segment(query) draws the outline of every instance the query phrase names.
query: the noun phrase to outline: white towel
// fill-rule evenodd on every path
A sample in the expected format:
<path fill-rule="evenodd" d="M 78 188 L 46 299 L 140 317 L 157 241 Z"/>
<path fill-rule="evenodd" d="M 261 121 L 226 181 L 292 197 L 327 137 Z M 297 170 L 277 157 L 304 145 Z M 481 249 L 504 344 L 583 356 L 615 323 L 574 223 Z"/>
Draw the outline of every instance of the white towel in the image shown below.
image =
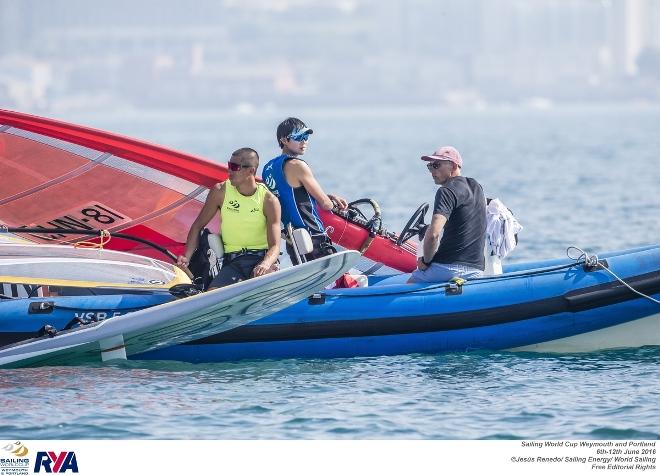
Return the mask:
<path fill-rule="evenodd" d="M 513 215 L 499 199 L 492 199 L 488 205 L 486 210 L 487 214 L 487 227 L 486 232 L 487 238 L 486 245 L 490 247 L 490 253 L 502 259 L 508 255 L 516 246 L 516 242 L 515 235 L 524 228 L 522 227 Z"/>

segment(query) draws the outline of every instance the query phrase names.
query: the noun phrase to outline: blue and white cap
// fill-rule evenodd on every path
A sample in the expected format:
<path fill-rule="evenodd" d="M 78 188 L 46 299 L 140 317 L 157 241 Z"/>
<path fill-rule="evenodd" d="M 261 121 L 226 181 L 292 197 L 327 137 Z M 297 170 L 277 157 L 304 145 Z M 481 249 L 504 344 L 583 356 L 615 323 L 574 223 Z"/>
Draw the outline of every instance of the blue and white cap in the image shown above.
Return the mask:
<path fill-rule="evenodd" d="M 304 127 L 299 129 L 295 130 L 287 136 L 288 139 L 292 139 L 298 141 L 303 138 L 307 137 L 308 135 L 313 134 L 313 130 L 312 129 L 307 127 Z"/>

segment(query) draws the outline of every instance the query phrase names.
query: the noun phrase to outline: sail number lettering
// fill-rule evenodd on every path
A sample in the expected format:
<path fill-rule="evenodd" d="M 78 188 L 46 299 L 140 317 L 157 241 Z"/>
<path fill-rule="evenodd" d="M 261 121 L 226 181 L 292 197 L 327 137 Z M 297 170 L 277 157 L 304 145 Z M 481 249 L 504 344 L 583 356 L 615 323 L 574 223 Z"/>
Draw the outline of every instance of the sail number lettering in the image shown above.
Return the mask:
<path fill-rule="evenodd" d="M 83 230 L 88 231 L 106 229 L 121 225 L 131 221 L 132 219 L 107 206 L 97 203 L 89 203 L 70 211 L 60 217 L 52 219 L 44 223 L 25 227 L 40 228 L 63 228 L 73 230 Z M 72 237 L 61 234 L 30 234 L 44 241 L 59 240 Z"/>
<path fill-rule="evenodd" d="M 91 207 L 87 207 L 81 210 L 81 214 L 88 218 L 92 219 L 99 223 L 104 224 L 110 224 L 115 223 L 117 219 L 122 220 L 126 218 L 98 204 Z M 84 217 L 82 221 L 88 221 Z"/>

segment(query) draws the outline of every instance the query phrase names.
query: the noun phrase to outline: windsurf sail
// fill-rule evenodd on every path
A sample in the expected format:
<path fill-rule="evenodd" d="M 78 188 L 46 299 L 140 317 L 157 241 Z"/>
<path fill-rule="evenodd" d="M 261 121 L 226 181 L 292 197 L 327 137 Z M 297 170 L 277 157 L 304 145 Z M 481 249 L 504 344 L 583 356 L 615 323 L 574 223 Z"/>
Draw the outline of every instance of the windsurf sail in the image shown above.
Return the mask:
<path fill-rule="evenodd" d="M 182 252 L 188 230 L 202 207 L 210 186 L 227 178 L 227 168 L 198 157 L 108 132 L 0 109 L 0 225 L 11 227 L 63 228 L 83 230 L 103 229 L 137 236 L 154 242 L 176 254 Z M 157 251 L 145 245 L 129 241 L 112 240 L 107 247 L 153 257 L 163 258 Z M 73 242 L 86 238 L 80 236 L 60 234 L 20 234 L 24 238 L 38 243 Z"/>
<path fill-rule="evenodd" d="M 227 167 L 196 156 L 105 131 L 21 113 L 0 109 L 0 227 L 61 228 L 76 230 L 105 230 L 134 236 L 151 241 L 175 254 L 182 254 L 188 230 L 204 204 L 209 187 L 228 178 Z M 408 243 L 398 247 L 389 234 L 375 232 L 328 211 L 322 215 L 332 240 L 347 248 L 361 250 L 365 256 L 399 270 L 409 271 L 415 268 L 415 245 Z M 36 243 L 75 242 L 89 238 L 63 233 L 26 233 L 18 235 Z M 105 247 L 162 259 L 158 251 L 143 244 L 122 240 L 112 240 Z M 214 219 L 208 227 L 217 232 L 217 223 Z"/>

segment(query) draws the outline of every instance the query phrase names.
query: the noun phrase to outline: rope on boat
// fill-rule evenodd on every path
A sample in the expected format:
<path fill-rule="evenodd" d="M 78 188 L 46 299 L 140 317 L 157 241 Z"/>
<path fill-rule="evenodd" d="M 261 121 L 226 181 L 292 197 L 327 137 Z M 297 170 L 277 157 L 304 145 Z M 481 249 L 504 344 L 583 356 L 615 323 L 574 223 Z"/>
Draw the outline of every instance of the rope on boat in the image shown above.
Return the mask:
<path fill-rule="evenodd" d="M 591 268 L 601 268 L 609 273 L 632 292 L 657 304 L 660 304 L 660 301 L 635 289 L 627 283 L 611 270 L 600 262 L 596 254 L 589 254 L 578 247 L 574 246 L 567 247 L 567 256 L 578 263 L 581 263 Z M 571 250 L 575 250 L 580 253 L 577 257 L 571 254 Z"/>
<path fill-rule="evenodd" d="M 100 237 L 100 241 L 97 243 L 89 241 L 83 241 L 74 243 L 73 246 L 77 248 L 96 249 L 103 250 L 105 245 L 109 243 L 112 237 L 108 230 L 99 230 Z"/>

